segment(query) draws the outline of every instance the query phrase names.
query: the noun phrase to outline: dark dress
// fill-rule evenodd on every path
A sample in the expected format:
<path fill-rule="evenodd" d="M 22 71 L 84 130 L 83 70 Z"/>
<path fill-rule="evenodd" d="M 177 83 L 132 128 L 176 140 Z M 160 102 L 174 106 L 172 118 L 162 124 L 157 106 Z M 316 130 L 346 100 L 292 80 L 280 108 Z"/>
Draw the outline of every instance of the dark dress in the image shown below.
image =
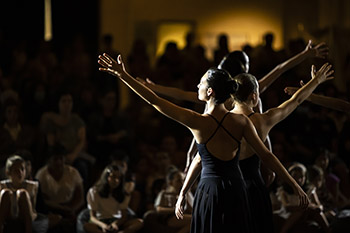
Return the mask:
<path fill-rule="evenodd" d="M 254 220 L 255 227 L 255 231 L 259 233 L 270 233 L 274 232 L 273 221 L 273 216 L 271 200 L 269 194 L 269 192 L 266 186 L 261 174 L 260 169 L 261 162 L 258 156 L 255 154 L 250 157 L 239 161 L 239 165 L 243 175 L 245 181 L 251 208 L 251 215 Z M 249 118 L 252 114 L 248 116 Z"/>
<path fill-rule="evenodd" d="M 211 116 L 219 125 L 211 137 L 204 144 L 196 144 L 201 158 L 202 166 L 201 177 L 195 195 L 191 226 L 191 233 L 245 233 L 250 232 L 251 222 L 247 194 L 246 195 L 245 185 L 238 163 L 239 149 L 236 156 L 232 160 L 226 161 L 221 160 L 212 155 L 207 149 L 206 145 L 215 134 L 219 128 L 224 129 L 231 138 L 240 144 L 240 142 L 236 139 L 221 125 L 227 114 L 226 114 L 220 122 Z"/>

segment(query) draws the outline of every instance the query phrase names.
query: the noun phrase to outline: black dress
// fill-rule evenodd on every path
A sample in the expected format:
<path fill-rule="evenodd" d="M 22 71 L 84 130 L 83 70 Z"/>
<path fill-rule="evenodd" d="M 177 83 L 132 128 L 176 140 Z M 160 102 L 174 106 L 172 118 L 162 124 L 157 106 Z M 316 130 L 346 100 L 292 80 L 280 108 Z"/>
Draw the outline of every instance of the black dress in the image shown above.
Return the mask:
<path fill-rule="evenodd" d="M 224 129 L 228 134 L 231 137 L 240 144 L 240 142 L 236 139 L 221 125 L 227 115 L 227 113 L 219 123 L 213 116 L 213 118 L 219 125 L 211 137 L 204 144 L 196 144 L 201 158 L 202 166 L 201 177 L 195 195 L 191 226 L 191 233 L 229 233 L 233 232 L 242 233 L 246 233 L 250 232 L 251 222 L 247 195 L 245 185 L 238 163 L 239 149 L 236 156 L 232 160 L 226 161 L 221 160 L 212 155 L 205 147 L 208 142 L 215 134 L 219 128 Z"/>
<path fill-rule="evenodd" d="M 250 157 L 239 161 L 239 165 L 243 175 L 245 181 L 251 208 L 251 215 L 254 220 L 255 228 L 256 233 L 273 233 L 274 231 L 271 198 L 270 200 L 269 192 L 266 186 L 261 174 L 260 169 L 261 162 L 258 156 L 255 154 Z"/>

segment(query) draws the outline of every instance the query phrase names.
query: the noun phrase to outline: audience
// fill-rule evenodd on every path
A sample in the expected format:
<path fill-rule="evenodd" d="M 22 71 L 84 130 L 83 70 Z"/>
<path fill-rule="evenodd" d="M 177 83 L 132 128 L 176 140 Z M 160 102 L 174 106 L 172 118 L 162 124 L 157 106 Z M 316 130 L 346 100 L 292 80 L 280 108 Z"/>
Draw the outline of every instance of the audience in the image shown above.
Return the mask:
<path fill-rule="evenodd" d="M 126 189 L 134 189 L 130 196 L 129 213 L 134 212 L 135 219 L 142 219 L 148 211 L 155 211 L 155 205 L 162 208 L 162 202 L 159 193 L 168 189 L 167 176 L 168 168 L 174 165 L 180 170 L 186 166 L 185 155 L 190 142 L 183 127 L 168 121 L 139 100 L 130 96 L 129 103 L 143 110 L 135 112 L 124 106 L 119 105 L 121 94 L 120 89 L 107 89 L 117 82 L 109 77 L 100 79 L 96 75 L 103 75 L 93 70 L 94 54 L 85 39 L 80 35 L 67 42 L 62 51 L 58 51 L 54 43 L 40 41 L 36 44 L 25 40 L 11 41 L 2 40 L 8 48 L 10 59 L 0 60 L 0 99 L 2 108 L 0 134 L 0 166 L 3 170 L 2 179 L 6 180 L 6 160 L 15 153 L 22 156 L 27 166 L 26 180 L 38 183 L 35 211 L 39 212 L 36 221 L 32 221 L 33 231 L 37 221 L 43 216 L 47 232 L 84 232 L 83 224 L 90 220 L 90 209 L 83 208 L 88 190 L 99 178 L 103 169 L 110 163 L 121 166 Z M 345 219 L 350 208 L 349 141 L 349 113 L 330 111 L 309 101 L 303 104 L 271 133 L 272 149 L 286 167 L 298 161 L 308 167 L 305 190 L 315 199 L 312 206 L 307 210 L 307 217 L 318 216 L 319 227 L 328 222 L 330 229 L 341 229 L 341 220 Z M 219 34 L 216 54 L 211 60 L 206 57 L 206 47 L 197 43 L 193 33 L 188 33 L 186 48 L 182 49 L 174 42 L 169 42 L 166 48 L 153 65 L 146 40 L 136 39 L 128 58 L 129 65 L 133 73 L 142 78 L 149 78 L 161 84 L 187 89 L 197 83 L 200 77 L 208 67 L 215 64 L 215 60 L 229 52 L 229 35 Z M 274 35 L 266 34 L 262 45 L 254 46 L 248 44 L 243 48 L 250 54 L 252 71 L 263 76 L 269 67 L 305 47 L 305 41 L 299 38 L 288 42 L 286 47 L 279 51 L 274 49 Z M 299 83 L 310 64 L 302 64 L 291 71 L 272 88 L 262 96 L 265 107 L 275 107 L 288 97 L 282 90 L 287 86 L 300 87 Z M 319 87 L 315 93 L 348 101 L 335 85 L 329 83 Z M 118 53 L 113 47 L 113 38 L 109 35 L 103 38 L 105 49 Z M 272 198 L 279 185 L 278 177 L 270 187 Z M 32 156 L 27 159 L 23 151 L 27 151 Z M 62 87 L 67 87 L 70 91 L 61 92 Z M 169 226 L 174 223 L 167 215 Z M 183 228 L 171 228 L 177 233 Z M 137 123 L 131 126 L 127 123 L 132 121 Z M 62 145 L 62 149 L 57 149 L 57 143 Z M 299 125 L 298 130 L 294 127 L 296 121 Z M 0 218 L 6 226 L 7 220 Z M 318 66 L 318 60 L 311 61 Z M 56 112 L 51 106 L 58 106 Z M 92 166 L 96 159 L 98 166 Z M 276 209 L 280 203 L 276 201 Z M 185 102 L 180 104 L 189 105 Z"/>

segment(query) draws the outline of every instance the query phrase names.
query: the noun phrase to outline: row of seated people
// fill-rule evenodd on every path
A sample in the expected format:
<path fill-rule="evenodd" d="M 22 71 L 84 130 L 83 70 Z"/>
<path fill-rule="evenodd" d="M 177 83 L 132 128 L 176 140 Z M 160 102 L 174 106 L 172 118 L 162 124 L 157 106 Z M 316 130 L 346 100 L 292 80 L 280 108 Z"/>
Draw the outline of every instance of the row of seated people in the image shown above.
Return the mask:
<path fill-rule="evenodd" d="M 155 194 L 144 212 L 140 214 L 134 206 L 135 200 L 148 198 L 143 196 L 128 168 L 127 160 L 122 153 L 111 158 L 110 162 L 101 173 L 95 183 L 84 193 L 82 178 L 77 170 L 64 162 L 67 152 L 63 146 L 58 145 L 51 148 L 47 164 L 38 170 L 34 178 L 30 176 L 30 160 L 25 159 L 25 153 L 9 157 L 6 162 L 5 173 L 8 179 L 3 179 L 0 184 L 1 193 L 0 198 L 0 216 L 1 232 L 65 232 L 69 233 L 112 232 L 189 232 L 193 199 L 193 195 L 190 191 L 187 196 L 187 211 L 183 220 L 177 220 L 174 214 L 177 195 L 181 189 L 184 173 L 172 165 L 166 167 L 167 174 L 164 178 L 153 179 L 152 186 Z M 305 190 L 308 194 L 311 201 L 310 206 L 305 210 L 300 210 L 297 206 L 296 199 L 290 188 L 277 179 L 271 187 L 271 198 L 274 208 L 274 213 L 276 232 L 347 232 L 349 228 L 349 221 L 350 201 L 339 188 L 340 179 L 336 174 L 347 172 L 345 163 L 324 153 L 319 155 L 314 163 L 308 167 L 296 162 L 289 166 L 288 171 Z M 191 189 L 195 191 L 195 186 Z"/>

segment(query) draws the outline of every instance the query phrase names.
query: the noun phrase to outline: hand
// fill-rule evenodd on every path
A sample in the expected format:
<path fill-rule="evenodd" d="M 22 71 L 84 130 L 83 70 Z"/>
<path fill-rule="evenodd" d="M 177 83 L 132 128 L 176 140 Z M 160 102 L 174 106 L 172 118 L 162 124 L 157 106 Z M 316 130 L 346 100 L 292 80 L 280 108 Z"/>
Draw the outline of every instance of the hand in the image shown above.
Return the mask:
<path fill-rule="evenodd" d="M 102 54 L 104 55 L 99 55 L 98 58 L 99 58 L 98 62 L 102 67 L 99 68 L 100 71 L 102 71 L 106 72 L 115 76 L 120 76 L 121 74 L 126 72 L 125 67 L 123 61 L 122 63 L 121 55 L 118 55 L 117 60 L 116 62 L 112 57 L 105 53 Z"/>
<path fill-rule="evenodd" d="M 175 207 L 175 214 L 178 220 L 179 219 L 183 219 L 184 213 L 184 206 L 186 202 L 185 195 L 186 194 L 180 194 L 177 200 Z"/>
<path fill-rule="evenodd" d="M 299 88 L 295 87 L 286 87 L 284 90 L 285 93 L 289 95 L 293 95 Z"/>
<path fill-rule="evenodd" d="M 331 76 L 334 72 L 334 70 L 331 70 L 332 66 L 333 65 L 329 65 L 329 63 L 325 63 L 317 72 L 316 69 L 314 65 L 312 65 L 311 70 L 311 75 L 312 79 L 316 79 L 320 82 L 318 83 L 323 83 L 323 82 L 334 78 L 335 77 Z"/>
<path fill-rule="evenodd" d="M 310 201 L 307 195 L 298 184 L 295 188 L 294 186 L 294 193 L 299 196 L 299 207 L 303 208 L 301 209 L 306 209 L 309 205 Z"/>
<path fill-rule="evenodd" d="M 124 187 L 125 192 L 129 194 L 130 194 L 134 191 L 135 187 L 135 182 L 131 181 L 132 182 L 125 182 Z"/>
<path fill-rule="evenodd" d="M 102 230 L 103 233 L 107 233 L 111 230 L 110 229 L 109 225 L 108 225 L 104 223 L 102 223 L 104 224 L 100 226 Z"/>
<path fill-rule="evenodd" d="M 312 46 L 312 40 L 309 40 L 307 45 L 304 51 L 305 51 L 313 57 L 325 58 L 328 54 L 329 49 L 327 45 L 323 42 L 316 45 L 317 46 Z"/>
<path fill-rule="evenodd" d="M 120 229 L 119 228 L 116 221 L 112 222 L 109 226 L 110 226 L 110 231 L 115 232 L 116 232 Z"/>
<path fill-rule="evenodd" d="M 156 84 L 148 78 L 145 79 L 145 80 L 141 78 L 137 77 L 136 80 L 138 81 L 149 88 L 152 89 L 152 86 L 153 88 Z"/>

